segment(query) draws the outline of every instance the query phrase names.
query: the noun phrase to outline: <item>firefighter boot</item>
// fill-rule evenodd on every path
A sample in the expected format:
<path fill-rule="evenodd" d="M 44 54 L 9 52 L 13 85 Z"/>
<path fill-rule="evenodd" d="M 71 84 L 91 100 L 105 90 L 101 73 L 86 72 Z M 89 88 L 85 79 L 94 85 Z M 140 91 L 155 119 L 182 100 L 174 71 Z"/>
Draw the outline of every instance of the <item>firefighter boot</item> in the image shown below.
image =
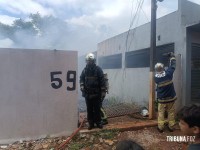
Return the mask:
<path fill-rule="evenodd" d="M 88 126 L 88 130 L 90 130 L 94 128 L 94 123 L 92 123 L 90 122 Z"/>
<path fill-rule="evenodd" d="M 164 132 L 162 128 L 161 130 L 158 126 L 157 129 L 160 133 L 163 133 Z"/>
<path fill-rule="evenodd" d="M 102 125 L 104 125 L 108 124 L 108 123 L 107 119 L 102 119 Z"/>
<path fill-rule="evenodd" d="M 173 132 L 174 130 L 174 129 L 169 127 L 168 125 L 167 128 L 169 132 Z"/>
<path fill-rule="evenodd" d="M 101 122 L 96 124 L 98 128 L 102 129 L 103 127 L 102 123 Z"/>

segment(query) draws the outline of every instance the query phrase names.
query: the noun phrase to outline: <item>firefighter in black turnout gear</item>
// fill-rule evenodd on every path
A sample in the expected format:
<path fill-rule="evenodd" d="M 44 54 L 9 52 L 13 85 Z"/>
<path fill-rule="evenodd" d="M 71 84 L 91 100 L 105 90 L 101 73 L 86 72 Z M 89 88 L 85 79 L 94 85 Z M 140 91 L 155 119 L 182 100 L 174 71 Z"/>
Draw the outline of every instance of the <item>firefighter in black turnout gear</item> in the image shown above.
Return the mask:
<path fill-rule="evenodd" d="M 95 64 L 95 58 L 94 54 L 90 53 L 86 55 L 86 66 L 83 70 L 80 77 L 80 88 L 82 92 L 82 96 L 85 97 L 86 104 L 87 108 L 87 119 L 89 124 L 88 129 L 88 130 L 92 130 L 90 129 L 94 128 L 94 124 L 96 124 L 98 128 L 102 129 L 103 127 L 101 120 L 100 107 L 101 109 L 101 101 L 102 97 L 105 97 L 105 83 L 103 71 L 100 67 Z"/>

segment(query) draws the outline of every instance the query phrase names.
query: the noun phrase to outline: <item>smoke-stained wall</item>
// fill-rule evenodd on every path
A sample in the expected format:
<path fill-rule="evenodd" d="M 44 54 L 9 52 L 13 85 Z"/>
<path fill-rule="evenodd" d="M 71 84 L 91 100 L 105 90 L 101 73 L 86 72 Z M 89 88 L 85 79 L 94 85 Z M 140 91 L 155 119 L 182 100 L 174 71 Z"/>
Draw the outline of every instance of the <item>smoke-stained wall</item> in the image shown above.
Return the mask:
<path fill-rule="evenodd" d="M 22 140 L 33 139 L 48 136 L 70 135 L 76 128 L 78 119 L 77 104 L 78 93 L 77 88 L 77 51 L 43 50 L 8 49 L 0 48 L 0 74 L 1 78 L 0 91 L 0 118 L 1 122 L 0 129 L 0 143 L 9 143 L 18 140 Z"/>

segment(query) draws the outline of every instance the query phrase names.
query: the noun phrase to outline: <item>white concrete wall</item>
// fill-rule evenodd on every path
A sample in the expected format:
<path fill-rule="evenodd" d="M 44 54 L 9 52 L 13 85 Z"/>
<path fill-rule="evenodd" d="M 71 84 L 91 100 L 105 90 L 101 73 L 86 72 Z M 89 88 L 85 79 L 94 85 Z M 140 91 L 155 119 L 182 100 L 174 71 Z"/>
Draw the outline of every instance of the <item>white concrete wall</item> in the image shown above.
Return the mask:
<path fill-rule="evenodd" d="M 138 68 L 134 70 L 132 69 L 124 69 L 126 70 L 120 69 L 112 69 L 114 70 L 109 69 L 105 69 L 104 72 L 108 74 L 109 84 L 110 88 L 109 89 L 109 93 L 106 98 L 111 99 L 111 100 L 114 99 L 118 101 L 125 102 L 129 103 L 132 102 L 136 103 L 140 105 L 147 105 L 148 99 L 147 99 L 149 94 L 148 87 L 147 87 L 149 83 L 149 78 L 148 72 L 149 74 L 149 69 L 145 68 Z"/>
<path fill-rule="evenodd" d="M 132 102 L 136 102 L 140 105 L 144 105 L 148 106 L 149 94 L 149 67 L 145 68 L 125 68 L 124 60 L 125 58 L 125 52 L 129 51 L 133 51 L 150 47 L 150 23 L 147 23 L 130 31 L 127 43 L 126 41 L 127 39 L 127 32 L 121 34 L 112 38 L 106 40 L 98 44 L 98 57 L 122 53 L 122 69 L 104 69 L 104 72 L 108 73 L 109 82 L 110 86 L 109 93 L 106 97 L 112 99 L 114 98 L 120 101 Z M 179 34 L 180 30 L 177 30 L 177 26 L 179 25 L 178 18 L 178 12 L 173 13 L 168 15 L 162 18 L 157 21 L 157 36 L 160 35 L 161 39 L 159 42 L 157 39 L 157 46 L 170 43 L 173 43 L 177 41 L 177 37 Z M 175 48 L 176 50 L 176 45 Z"/>
<path fill-rule="evenodd" d="M 190 103 L 191 85 L 191 44 L 192 40 L 190 35 L 191 34 L 186 32 L 188 32 L 186 28 L 187 27 L 191 26 L 200 22 L 200 5 L 198 5 L 189 1 L 185 0 L 179 0 L 179 14 L 181 21 L 180 19 L 181 30 L 179 38 L 179 42 L 177 43 L 177 47 L 179 47 L 179 49 L 177 49 L 182 55 L 182 67 L 183 65 L 182 72 L 182 76 L 183 74 L 182 81 L 182 94 L 182 101 L 185 103 L 183 104 L 188 104 Z"/>
<path fill-rule="evenodd" d="M 129 51 L 133 51 L 150 47 L 150 23 L 148 23 L 131 30 L 130 30 L 128 38 L 127 37 L 128 32 L 126 32 L 106 40 L 98 44 L 98 57 L 111 55 L 115 54 L 122 53 L 122 69 L 105 69 L 104 71 L 108 73 L 108 77 L 110 82 L 110 93 L 106 96 L 109 98 L 115 97 L 122 101 L 134 101 L 143 104 L 143 100 L 144 101 L 148 102 L 149 90 L 149 68 L 132 68 L 126 69 L 124 66 L 125 52 Z M 195 4 L 186 0 L 179 0 L 179 6 L 178 10 L 161 18 L 157 19 L 157 36 L 160 36 L 160 40 L 156 41 L 157 46 L 170 43 L 175 43 L 175 53 L 178 58 L 178 67 L 176 71 L 174 76 L 176 84 L 176 91 L 178 96 L 178 100 L 182 102 L 183 106 L 190 98 L 189 96 L 190 94 L 190 76 L 190 47 L 188 47 L 188 40 L 186 27 L 196 24 L 200 22 L 200 5 Z M 192 35 L 192 41 L 199 42 L 199 35 L 196 33 Z M 128 75 L 125 78 L 124 74 Z"/>
<path fill-rule="evenodd" d="M 187 26 L 199 23 L 200 19 L 200 5 L 197 4 L 187 0 L 179 0 L 179 8 L 180 12 L 181 22 L 183 26 Z"/>
<path fill-rule="evenodd" d="M 69 78 L 74 81 L 75 87 L 73 91 L 67 90 L 67 87 L 73 87 L 73 83 L 70 80 L 66 81 L 69 71 L 77 72 L 77 51 L 41 50 L 0 49 L 0 75 L 1 79 L 0 90 L 0 143 L 9 143 L 18 140 L 34 139 L 47 136 L 46 135 L 54 136 L 65 135 L 71 135 L 71 134 L 77 126 L 78 117 L 77 106 L 77 77 L 72 74 L 69 74 Z M 51 83 L 58 85 L 58 81 L 51 82 L 50 72 L 60 71 L 63 73 L 53 76 L 56 78 L 60 78 L 62 81 L 62 86 L 56 89 L 51 86 Z"/>

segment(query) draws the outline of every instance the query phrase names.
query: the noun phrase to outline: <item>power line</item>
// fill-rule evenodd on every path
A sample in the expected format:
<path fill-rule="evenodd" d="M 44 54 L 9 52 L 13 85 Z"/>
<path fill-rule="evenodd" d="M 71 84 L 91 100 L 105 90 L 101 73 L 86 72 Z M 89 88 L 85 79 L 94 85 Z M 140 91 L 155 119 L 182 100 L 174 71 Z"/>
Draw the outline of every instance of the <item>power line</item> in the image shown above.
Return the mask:
<path fill-rule="evenodd" d="M 143 9 L 144 8 L 141 8 L 143 13 L 145 16 L 148 22 L 150 22 L 150 21 L 148 17 Z M 137 1 L 138 1 L 139 0 L 137 0 Z"/>
<path fill-rule="evenodd" d="M 131 43 L 130 43 L 128 47 L 128 40 L 131 28 L 132 27 L 135 20 L 136 20 L 136 26 L 137 26 L 139 18 L 140 11 L 141 11 L 144 0 L 139 1 L 137 0 L 138 5 L 137 6 L 136 12 L 131 21 L 130 20 L 130 24 L 126 39 L 126 51 L 128 51 L 130 47 Z M 136 28 L 133 32 L 133 36 L 132 39 L 134 36 Z M 133 10 L 133 6 L 132 4 L 132 8 Z M 129 41 L 132 42 L 132 40 Z"/>

